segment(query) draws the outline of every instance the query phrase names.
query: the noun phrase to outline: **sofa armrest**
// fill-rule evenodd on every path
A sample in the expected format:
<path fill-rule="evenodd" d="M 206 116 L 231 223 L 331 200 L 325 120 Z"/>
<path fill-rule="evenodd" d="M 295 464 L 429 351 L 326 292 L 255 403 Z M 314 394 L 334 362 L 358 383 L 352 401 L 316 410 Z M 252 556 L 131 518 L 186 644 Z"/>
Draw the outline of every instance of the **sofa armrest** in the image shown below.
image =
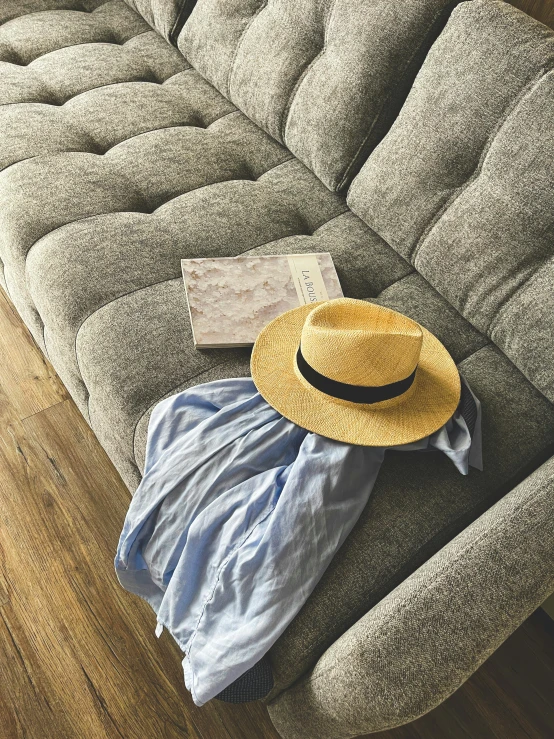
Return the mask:
<path fill-rule="evenodd" d="M 284 739 L 342 739 L 392 728 L 413 720 L 434 708 L 456 690 L 519 625 L 540 605 L 554 588 L 554 456 L 478 519 L 408 578 L 353 626 L 324 653 L 311 673 L 275 699 L 268 707 L 272 721 Z"/>

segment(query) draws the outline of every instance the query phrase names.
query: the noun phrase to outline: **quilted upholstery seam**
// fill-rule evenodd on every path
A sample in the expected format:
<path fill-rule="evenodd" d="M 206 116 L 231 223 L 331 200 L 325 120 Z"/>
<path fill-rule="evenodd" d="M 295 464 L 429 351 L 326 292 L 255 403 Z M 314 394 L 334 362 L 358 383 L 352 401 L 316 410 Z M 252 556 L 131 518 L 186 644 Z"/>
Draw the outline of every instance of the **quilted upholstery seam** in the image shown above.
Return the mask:
<path fill-rule="evenodd" d="M 446 9 L 443 7 L 434 15 L 430 27 L 424 38 L 414 51 L 407 61 L 399 75 L 396 84 L 392 85 L 387 94 L 383 99 L 366 135 L 363 139 L 346 168 L 342 177 L 336 186 L 335 190 L 339 191 L 344 188 L 348 181 L 350 173 L 357 164 L 360 156 L 380 119 L 382 114 L 397 88 L 401 83 L 410 66 L 420 52 L 425 46 L 434 26 L 444 13 Z M 454 5 L 458 4 L 455 1 Z"/>
<path fill-rule="evenodd" d="M 96 154 L 98 156 L 107 156 L 111 151 L 119 146 L 139 137 L 161 131 L 172 129 L 197 129 L 200 131 L 206 132 L 214 125 L 230 115 L 234 115 L 239 111 L 233 110 L 220 116 L 212 121 L 207 125 L 188 124 L 188 123 L 183 124 L 163 126 L 138 133 L 128 137 L 110 147 L 100 154 Z M 195 190 L 190 190 L 188 192 L 192 192 Z M 95 154 L 94 152 L 89 153 Z"/>
<path fill-rule="evenodd" d="M 349 210 L 345 210 L 340 213 L 325 221 L 313 230 L 306 228 L 306 232 L 300 232 L 291 236 L 281 236 L 258 245 L 247 249 L 236 256 L 242 256 L 262 247 L 265 247 L 274 243 L 281 241 L 285 238 L 307 237 L 309 238 L 316 237 L 319 231 L 330 223 L 346 214 Z"/>
<path fill-rule="evenodd" d="M 486 343 L 471 352 L 457 363 L 458 368 L 465 362 L 473 357 L 483 351 L 491 348 L 494 350 L 501 351 L 486 335 L 482 334 L 485 339 L 486 339 Z"/>
<path fill-rule="evenodd" d="M 119 210 L 93 214 L 79 218 L 63 223 L 44 234 L 31 244 L 25 255 L 25 261 L 33 249 L 41 240 L 45 238 L 67 226 L 87 220 L 126 213 L 148 216 L 155 215 L 158 210 L 177 198 L 184 197 L 199 190 L 216 185 L 234 182 L 247 182 L 254 183 L 258 181 L 257 179 L 249 179 L 239 178 L 237 179 L 223 180 L 219 182 L 214 182 L 191 189 L 164 202 L 152 211 L 146 210 L 142 211 L 134 210 Z M 60 154 L 69 153 L 83 153 L 92 156 L 106 156 L 102 154 L 96 154 L 88 152 L 63 152 Z M 286 161 L 271 168 L 263 174 L 266 174 L 291 160 Z M 23 161 L 27 161 L 38 157 L 31 157 Z M 155 131 L 164 129 L 152 129 Z M 134 138 L 143 134 L 137 134 Z M 134 187 L 134 183 L 128 182 Z"/>
<path fill-rule="evenodd" d="M 114 41 L 87 41 L 68 44 L 46 52 L 32 59 L 30 62 L 24 63 L 13 62 L 0 59 L 0 63 L 11 64 L 14 66 L 27 69 L 37 61 L 43 59 L 51 54 L 70 48 L 74 48 L 82 46 L 99 45 L 115 46 L 123 49 L 126 45 L 140 36 L 150 33 L 153 33 L 152 29 L 148 29 L 141 32 L 121 43 Z M 7 44 L 8 50 L 12 52 L 15 56 L 19 56 L 18 52 L 9 44 Z"/>
<path fill-rule="evenodd" d="M 328 9 L 325 21 L 323 45 L 321 49 L 307 65 L 299 76 L 289 95 L 287 102 L 282 112 L 280 125 L 277 127 L 280 132 L 280 138 L 286 144 L 285 136 L 287 127 L 288 127 L 294 106 L 294 102 L 300 89 L 308 74 L 325 52 L 327 48 L 328 34 L 338 4 L 338 0 L 333 0 Z"/>
<path fill-rule="evenodd" d="M 424 589 L 426 594 L 431 587 L 434 591 L 450 576 L 454 565 L 465 563 L 474 551 L 485 539 L 489 538 L 492 530 L 489 526 L 486 531 L 481 532 L 448 562 L 448 567 L 441 569 L 432 579 L 431 583 L 427 582 Z M 379 626 L 379 633 L 389 633 L 389 626 L 397 619 L 398 615 L 409 611 L 410 607 L 417 601 L 422 592 L 420 588 L 409 593 L 407 598 L 384 615 Z M 501 528 L 505 528 L 508 523 L 512 523 L 514 519 L 520 519 L 522 512 L 535 504 L 538 497 L 542 495 L 547 487 L 547 483 L 543 483 L 539 488 L 536 495 L 532 499 L 519 504 L 503 519 Z M 307 678 L 312 684 L 318 681 L 336 668 L 333 664 L 328 667 L 320 669 L 317 675 L 311 675 Z M 345 654 L 341 655 L 341 662 L 357 651 L 357 645 L 353 645 Z M 437 554 L 454 542 L 456 537 L 441 548 Z M 500 528 L 498 522 L 492 529 Z M 532 519 L 528 526 L 533 526 Z M 368 613 L 379 604 L 375 605 Z"/>
<path fill-rule="evenodd" d="M 95 8 L 94 7 L 92 11 L 86 11 L 86 10 L 83 12 L 93 14 L 99 11 L 107 5 L 112 5 L 114 2 L 114 0 L 104 0 L 106 1 L 102 3 Z M 141 15 L 136 11 L 135 11 L 136 15 Z M 123 0 L 124 3 L 126 3 L 126 0 Z"/>
<path fill-rule="evenodd" d="M 232 81 L 235 71 L 235 66 L 238 54 L 246 36 L 252 25 L 262 12 L 267 8 L 269 0 L 263 0 L 260 6 L 250 19 L 244 28 L 237 42 L 229 67 L 229 71 L 226 84 L 227 96 L 231 96 L 231 87 Z"/>
<path fill-rule="evenodd" d="M 43 105 L 58 108 L 62 108 L 69 103 L 78 98 L 91 92 L 101 89 L 118 85 L 139 84 L 152 84 L 162 86 L 166 83 L 155 80 L 144 80 L 135 80 L 117 81 L 100 84 L 82 91 L 68 98 L 62 103 L 53 103 L 41 101 L 37 101 L 29 100 L 4 103 L 0 103 L 0 109 L 11 106 L 22 105 Z M 47 88 L 47 85 L 44 81 L 43 83 L 49 93 L 52 88 Z M 52 91 L 52 97 L 55 97 L 55 91 Z M 177 75 L 173 75 L 169 79 Z"/>
<path fill-rule="evenodd" d="M 80 378 L 83 383 L 87 394 L 87 398 L 90 399 L 90 393 L 84 381 L 82 372 L 79 365 L 77 346 L 78 337 L 81 330 L 86 322 L 99 311 L 117 301 L 124 299 L 128 296 L 138 292 L 152 288 L 165 283 L 180 279 L 180 275 L 176 275 L 175 277 L 169 278 L 147 285 L 138 288 L 122 295 L 118 296 L 98 307 L 84 318 L 76 332 L 74 346 L 76 361 L 79 372 Z M 247 253 L 280 239 L 275 239 L 255 246 L 245 250 L 235 256 L 242 256 Z M 134 447 L 134 436 L 136 431 L 136 427 L 142 418 L 152 407 L 152 404 L 137 421 L 133 435 L 133 449 Z M 203 371 L 199 374 L 210 371 L 213 367 L 228 363 L 230 360 L 226 360 Z M 347 210 L 322 224 L 321 228 L 333 220 L 343 215 Z M 176 387 L 182 386 L 183 382 L 187 382 L 199 375 L 195 375 L 179 383 Z M 155 405 L 159 400 L 154 403 Z M 87 404 L 88 407 L 88 399 Z M 89 414 L 90 417 L 90 409 Z M 135 462 L 136 465 L 136 457 Z"/>
<path fill-rule="evenodd" d="M 38 10 L 27 12 L 9 19 L 6 21 L 0 24 L 0 28 L 12 22 L 28 16 L 52 12 L 58 10 L 63 10 L 67 12 L 73 12 L 91 15 L 99 9 L 112 2 L 112 0 L 104 0 L 106 1 L 92 10 L 84 10 L 76 8 L 53 8 L 45 10 Z"/>
<path fill-rule="evenodd" d="M 376 295 L 365 298 L 363 300 L 371 300 L 376 298 L 380 298 L 383 293 L 392 287 L 398 284 L 404 280 L 408 278 L 416 272 L 415 268 L 407 262 L 407 265 L 411 268 L 409 272 L 401 277 L 400 277 L 385 287 Z"/>
<path fill-rule="evenodd" d="M 68 98 L 62 104 L 54 103 L 46 103 L 42 101 L 32 101 L 32 100 L 7 103 L 0 104 L 0 107 L 6 107 L 10 105 L 47 105 L 53 107 L 63 108 L 67 104 L 79 97 L 93 91 L 107 87 L 132 84 L 152 84 L 162 87 L 169 83 L 180 75 L 195 71 L 191 66 L 172 74 L 161 82 L 149 80 L 120 80 L 103 84 L 97 85 L 77 93 Z M 151 67 L 148 67 L 149 71 L 153 73 Z M 237 108 L 229 112 L 237 112 Z"/>
<path fill-rule="evenodd" d="M 407 258 L 417 269 L 416 261 L 420 252 L 428 238 L 454 204 L 474 183 L 482 175 L 484 167 L 496 138 L 500 135 L 501 131 L 527 97 L 531 95 L 541 82 L 543 78 L 553 71 L 554 67 L 547 68 L 543 67 L 537 75 L 524 86 L 506 108 L 487 138 L 475 169 L 462 185 L 454 189 L 451 195 L 436 212 L 431 221 L 425 228 L 410 252 Z"/>
<path fill-rule="evenodd" d="M 506 296 L 502 300 L 498 305 L 494 315 L 489 323 L 487 330 L 493 340 L 493 335 L 499 326 L 503 316 L 513 299 L 532 282 L 536 280 L 543 268 L 549 264 L 554 264 L 554 256 L 548 256 L 537 264 L 530 274 Z"/>
<path fill-rule="evenodd" d="M 39 157 L 51 157 L 62 156 L 68 154 L 82 154 L 101 157 L 107 156 L 112 150 L 125 143 L 141 136 L 169 129 L 180 129 L 184 128 L 197 129 L 201 131 L 208 131 L 214 125 L 228 116 L 236 114 L 238 111 L 234 110 L 219 117 L 206 126 L 200 126 L 192 124 L 172 125 L 156 128 L 140 132 L 118 142 L 102 152 L 97 152 L 86 150 L 76 149 L 42 153 L 26 157 L 10 164 L 0 170 L 0 176 L 10 168 Z M 113 211 L 116 212 L 132 212 L 150 214 L 156 211 Z M 52 230 L 54 231 L 63 226 L 69 224 L 62 224 L 63 225 Z M 97 216 L 108 215 L 109 213 L 103 214 L 96 214 Z M 81 133 L 85 134 L 80 129 L 76 129 Z M 194 192 L 196 188 L 187 192 Z M 96 216 L 85 216 L 84 218 L 91 217 Z M 94 145 L 95 142 L 91 140 Z M 182 195 L 188 194 L 186 192 Z M 77 221 L 82 219 L 75 219 Z"/>
<path fill-rule="evenodd" d="M 395 280 L 391 283 L 385 287 L 378 293 L 375 295 L 370 295 L 360 299 L 369 302 L 379 299 L 384 292 L 397 285 L 417 272 L 414 268 L 411 271 Z M 387 305 L 383 307 L 388 307 Z"/>

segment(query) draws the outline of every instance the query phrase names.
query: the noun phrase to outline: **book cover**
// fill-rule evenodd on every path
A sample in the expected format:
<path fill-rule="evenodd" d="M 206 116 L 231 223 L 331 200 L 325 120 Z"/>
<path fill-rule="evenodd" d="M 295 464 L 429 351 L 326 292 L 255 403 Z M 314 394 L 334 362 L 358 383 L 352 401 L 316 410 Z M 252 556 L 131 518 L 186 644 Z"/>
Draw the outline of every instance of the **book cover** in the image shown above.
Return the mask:
<path fill-rule="evenodd" d="M 183 259 L 181 263 L 195 346 L 202 348 L 215 348 L 252 346 L 260 330 L 278 315 L 302 304 L 343 297 L 341 288 L 330 253 L 267 256 L 250 256 L 223 258 Z"/>

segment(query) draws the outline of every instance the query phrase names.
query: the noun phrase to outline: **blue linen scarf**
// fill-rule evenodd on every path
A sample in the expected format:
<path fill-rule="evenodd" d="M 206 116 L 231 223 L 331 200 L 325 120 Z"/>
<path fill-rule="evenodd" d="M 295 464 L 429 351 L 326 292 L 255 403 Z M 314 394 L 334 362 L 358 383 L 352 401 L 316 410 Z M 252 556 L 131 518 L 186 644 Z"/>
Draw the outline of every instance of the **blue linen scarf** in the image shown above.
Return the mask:
<path fill-rule="evenodd" d="M 263 697 L 272 686 L 271 672 L 264 656 L 299 611 L 353 527 L 367 503 L 385 455 L 386 448 L 356 446 L 328 439 L 296 426 L 266 404 L 250 378 L 217 381 L 195 387 L 160 402 L 153 412 L 149 424 L 144 477 L 132 500 L 121 535 L 115 561 L 116 572 L 123 587 L 148 601 L 157 615 L 157 636 L 165 626 L 185 653 L 183 663 L 185 682 L 197 706 L 217 697 L 235 702 Z M 462 402 L 454 415 L 438 432 L 417 442 L 392 448 L 400 450 L 439 450 L 445 453 L 463 475 L 471 465 L 481 469 L 480 403 L 462 381 Z"/>

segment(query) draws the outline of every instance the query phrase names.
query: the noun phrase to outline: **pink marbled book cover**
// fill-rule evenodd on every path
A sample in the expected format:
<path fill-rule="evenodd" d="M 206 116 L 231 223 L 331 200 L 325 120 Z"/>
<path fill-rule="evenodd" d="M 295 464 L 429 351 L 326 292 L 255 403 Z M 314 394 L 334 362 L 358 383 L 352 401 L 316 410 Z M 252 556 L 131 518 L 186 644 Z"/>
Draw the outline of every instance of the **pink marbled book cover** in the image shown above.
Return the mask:
<path fill-rule="evenodd" d="M 258 334 L 269 322 L 282 313 L 305 303 L 342 297 L 342 291 L 330 253 L 274 256 L 189 259 L 181 260 L 183 275 L 188 303 L 195 346 L 201 348 L 212 348 L 252 346 Z"/>

